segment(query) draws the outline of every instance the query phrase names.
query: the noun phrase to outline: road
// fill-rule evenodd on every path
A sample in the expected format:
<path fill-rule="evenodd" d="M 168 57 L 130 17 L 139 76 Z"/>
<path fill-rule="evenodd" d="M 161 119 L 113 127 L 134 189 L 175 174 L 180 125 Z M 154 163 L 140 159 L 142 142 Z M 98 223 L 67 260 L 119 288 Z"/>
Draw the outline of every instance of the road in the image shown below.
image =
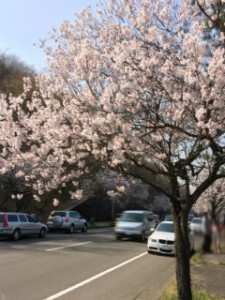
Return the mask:
<path fill-rule="evenodd" d="M 162 292 L 162 288 L 174 272 L 175 258 L 148 254 L 146 250 L 146 244 L 131 240 L 115 241 L 112 228 L 105 228 L 90 230 L 86 233 L 82 233 L 78 232 L 72 235 L 61 233 L 48 234 L 44 240 L 36 238 L 27 238 L 16 242 L 5 240 L 0 240 L 0 300 L 52 300 L 56 299 L 65 300 L 129 300 L 140 299 L 141 295 L 146 291 L 151 294 L 148 300 L 156 300 Z"/>

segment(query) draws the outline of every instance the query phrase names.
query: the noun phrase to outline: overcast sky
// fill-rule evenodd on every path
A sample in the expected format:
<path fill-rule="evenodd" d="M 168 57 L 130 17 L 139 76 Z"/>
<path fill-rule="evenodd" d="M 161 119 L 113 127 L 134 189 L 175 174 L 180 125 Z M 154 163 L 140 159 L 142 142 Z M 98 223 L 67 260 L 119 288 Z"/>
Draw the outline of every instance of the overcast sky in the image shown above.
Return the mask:
<path fill-rule="evenodd" d="M 90 4 L 94 8 L 98 0 L 0 0 L 0 52 L 16 55 L 21 60 L 30 66 L 34 67 L 39 72 L 45 65 L 45 56 L 43 52 L 38 46 L 34 46 L 34 42 L 38 44 L 39 40 L 48 37 L 48 32 L 51 32 L 52 27 L 59 28 L 64 19 L 73 20 L 74 16 L 74 13 L 77 13 Z"/>

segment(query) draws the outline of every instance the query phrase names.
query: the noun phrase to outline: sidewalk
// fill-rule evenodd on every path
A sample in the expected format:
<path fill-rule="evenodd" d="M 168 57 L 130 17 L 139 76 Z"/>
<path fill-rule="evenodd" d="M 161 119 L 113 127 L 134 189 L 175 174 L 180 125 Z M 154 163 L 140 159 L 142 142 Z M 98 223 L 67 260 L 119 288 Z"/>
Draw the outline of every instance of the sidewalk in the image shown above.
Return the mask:
<path fill-rule="evenodd" d="M 205 262 L 191 266 L 191 274 L 192 286 L 197 288 L 202 291 L 204 291 L 212 295 L 216 295 L 218 300 L 225 300 L 225 250 L 222 254 L 203 254 L 201 260 Z M 160 295 L 152 297 L 153 296 L 148 288 L 141 293 L 135 300 L 151 300 L 155 299 L 159 300 L 167 286 L 175 277 L 175 270 L 170 269 L 170 274 L 168 274 L 168 270 L 165 271 L 165 285 L 160 287 L 155 287 L 162 291 L 161 292 Z"/>
<path fill-rule="evenodd" d="M 200 256 L 200 260 L 196 262 L 192 265 L 190 270 L 191 274 L 192 287 L 195 287 L 199 290 L 208 293 L 211 297 L 211 295 L 215 295 L 219 300 L 225 300 L 225 231 L 222 237 L 221 249 L 221 253 L 217 254 L 212 252 L 213 253 L 201 254 Z M 152 296 L 149 288 L 145 289 L 135 300 L 160 300 L 164 292 L 170 284 L 175 278 L 175 270 L 171 269 L 169 274 L 167 269 L 165 272 L 165 285 L 160 287 L 155 287 L 159 289 L 160 293 L 161 294 L 153 297 Z M 194 247 L 197 252 L 202 249 L 202 239 L 197 238 L 194 242 Z"/>
<path fill-rule="evenodd" d="M 214 294 L 222 298 L 221 299 L 221 300 L 225 300 L 225 254 L 224 252 L 220 254 L 205 254 L 204 253 L 203 258 L 206 262 L 205 264 L 201 264 L 191 267 L 191 274 L 193 285 L 200 289 L 205 291 L 211 294 Z"/>

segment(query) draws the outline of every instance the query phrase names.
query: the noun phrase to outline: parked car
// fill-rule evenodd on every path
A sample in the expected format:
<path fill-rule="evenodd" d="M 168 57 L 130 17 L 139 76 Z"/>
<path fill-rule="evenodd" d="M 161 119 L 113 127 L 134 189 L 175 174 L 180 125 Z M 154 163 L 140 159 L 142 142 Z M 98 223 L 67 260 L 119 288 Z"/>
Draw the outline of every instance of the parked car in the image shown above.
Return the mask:
<path fill-rule="evenodd" d="M 130 210 L 128 211 L 124 211 L 118 219 L 117 218 L 116 224 L 114 230 L 116 239 L 119 240 L 124 237 L 135 238 L 137 238 L 141 240 L 141 241 L 145 241 L 147 236 L 150 234 L 150 229 L 155 227 L 156 225 L 156 221 L 155 221 L 153 213 L 151 211 L 137 210 Z"/>
<path fill-rule="evenodd" d="M 174 226 L 172 221 L 162 221 L 157 227 L 153 233 L 148 237 L 147 248 L 148 253 L 159 253 L 166 254 L 175 255 L 175 237 Z"/>
<path fill-rule="evenodd" d="M 52 211 L 49 217 L 48 218 L 47 225 L 49 229 L 49 231 L 58 230 L 63 230 L 70 233 L 74 233 L 76 230 L 80 230 L 83 232 L 87 232 L 88 227 L 86 219 L 83 218 L 79 212 L 75 211 Z"/>
<path fill-rule="evenodd" d="M 189 225 L 191 221 L 195 216 L 195 215 L 191 213 L 189 213 L 188 216 L 188 223 Z"/>
<path fill-rule="evenodd" d="M 166 214 L 164 220 L 165 221 L 173 221 L 173 216 L 170 214 Z M 188 216 L 188 221 L 187 219 L 188 223 L 189 224 L 192 219 L 193 219 L 194 215 L 195 214 L 189 213 Z"/>
<path fill-rule="evenodd" d="M 204 234 L 204 222 L 202 218 L 198 217 L 194 217 L 191 221 L 189 225 L 190 233 L 197 234 Z"/>
<path fill-rule="evenodd" d="M 170 214 L 166 214 L 164 220 L 165 221 L 172 221 L 173 219 L 172 215 Z"/>
<path fill-rule="evenodd" d="M 46 234 L 47 228 L 47 226 L 31 216 L 31 215 L 23 213 L 7 212 L 0 212 L 0 237 L 8 237 L 15 241 L 20 239 L 22 236 L 31 235 L 36 235 L 40 237 L 40 238 L 44 238 Z"/>

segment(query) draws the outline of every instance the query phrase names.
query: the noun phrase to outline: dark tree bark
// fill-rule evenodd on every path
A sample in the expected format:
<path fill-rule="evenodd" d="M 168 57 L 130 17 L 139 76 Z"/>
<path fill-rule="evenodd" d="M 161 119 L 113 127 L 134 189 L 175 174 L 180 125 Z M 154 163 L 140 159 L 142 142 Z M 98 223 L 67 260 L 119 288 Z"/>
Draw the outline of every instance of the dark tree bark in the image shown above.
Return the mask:
<path fill-rule="evenodd" d="M 190 249 L 188 231 L 188 215 L 189 209 L 181 209 L 181 206 L 179 202 L 175 202 L 172 206 L 172 212 L 174 220 L 176 240 L 175 239 L 176 261 L 176 278 L 177 282 L 178 300 L 191 300 L 192 298 L 191 286 L 190 269 Z"/>

